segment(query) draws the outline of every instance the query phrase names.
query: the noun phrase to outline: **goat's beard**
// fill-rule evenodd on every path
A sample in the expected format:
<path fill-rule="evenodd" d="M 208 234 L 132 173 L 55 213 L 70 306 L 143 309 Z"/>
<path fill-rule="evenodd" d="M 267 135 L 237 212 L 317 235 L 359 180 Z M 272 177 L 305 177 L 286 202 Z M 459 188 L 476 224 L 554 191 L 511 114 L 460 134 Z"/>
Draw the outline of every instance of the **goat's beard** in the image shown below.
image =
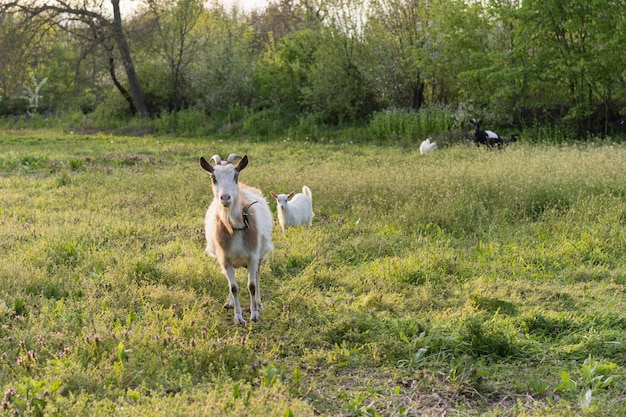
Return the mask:
<path fill-rule="evenodd" d="M 219 215 L 221 220 L 228 232 L 231 236 L 234 232 L 234 228 L 238 227 L 237 223 L 232 217 L 231 213 L 232 213 L 230 206 L 226 207 L 227 206 L 222 206 Z"/>

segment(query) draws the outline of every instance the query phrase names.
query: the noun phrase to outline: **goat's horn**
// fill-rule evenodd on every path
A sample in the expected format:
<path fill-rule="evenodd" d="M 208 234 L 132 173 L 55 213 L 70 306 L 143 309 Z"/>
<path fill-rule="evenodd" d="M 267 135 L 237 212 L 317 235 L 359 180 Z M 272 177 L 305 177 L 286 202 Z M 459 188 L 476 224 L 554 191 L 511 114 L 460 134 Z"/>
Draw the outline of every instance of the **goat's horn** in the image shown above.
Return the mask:
<path fill-rule="evenodd" d="M 216 154 L 217 155 L 213 155 L 209 161 L 209 163 L 213 162 L 215 166 L 216 165 L 221 165 L 222 163 L 220 156 Z"/>
<path fill-rule="evenodd" d="M 236 158 L 242 158 L 238 154 L 232 153 L 228 156 L 227 161 L 228 164 L 233 164 Z"/>

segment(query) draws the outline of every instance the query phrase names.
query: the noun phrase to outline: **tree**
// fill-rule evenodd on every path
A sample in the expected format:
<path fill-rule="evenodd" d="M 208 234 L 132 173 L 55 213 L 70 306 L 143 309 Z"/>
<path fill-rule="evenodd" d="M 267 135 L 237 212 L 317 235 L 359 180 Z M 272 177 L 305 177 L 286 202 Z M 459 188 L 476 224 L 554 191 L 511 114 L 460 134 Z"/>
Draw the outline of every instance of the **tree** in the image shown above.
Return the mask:
<path fill-rule="evenodd" d="M 525 0 L 523 4 L 521 17 L 522 39 L 519 46 L 528 56 L 528 67 L 534 70 L 534 102 L 530 103 L 538 111 L 568 125 L 577 136 L 584 136 L 589 133 L 608 134 L 612 124 L 617 130 L 623 117 L 625 85 L 623 68 L 625 64 L 624 13 L 624 2 L 616 0 L 604 1 L 570 0 Z"/>
<path fill-rule="evenodd" d="M 319 44 L 314 52 L 310 72 L 306 75 L 309 85 L 302 87 L 302 104 L 305 109 L 316 114 L 324 121 L 333 124 L 348 121 L 362 120 L 379 108 L 373 89 L 367 82 L 365 73 L 366 67 L 362 34 L 363 20 L 366 15 L 366 2 L 362 0 L 330 0 L 323 5 L 324 24 L 319 27 Z"/>
<path fill-rule="evenodd" d="M 480 71 L 492 65 L 488 41 L 492 25 L 481 15 L 481 8 L 476 4 L 469 4 L 462 0 L 439 0 L 431 2 L 429 13 L 426 41 L 418 54 L 418 58 L 426 84 L 426 93 L 430 104 L 455 104 L 470 101 L 481 101 L 486 75 Z"/>
<path fill-rule="evenodd" d="M 204 11 L 203 2 L 199 0 L 179 0 L 174 3 L 155 0 L 148 0 L 149 9 L 156 29 L 157 44 L 154 48 L 156 52 L 165 62 L 169 71 L 171 103 L 170 108 L 173 112 L 178 112 L 184 104 L 184 85 L 188 76 L 186 72 L 201 52 L 206 42 L 203 35 L 195 29 Z"/>
<path fill-rule="evenodd" d="M 137 76 L 130 48 L 123 25 L 120 7 L 120 0 L 109 0 L 112 11 L 112 18 L 103 7 L 104 2 L 96 0 L 73 1 L 49 0 L 43 3 L 35 0 L 19 0 L 5 3 L 2 7 L 6 10 L 16 9 L 33 17 L 47 18 L 50 22 L 55 22 L 68 31 L 80 25 L 92 28 L 94 32 L 107 35 L 99 38 L 103 42 L 110 37 L 116 46 L 120 55 L 130 89 L 131 108 L 141 117 L 147 117 L 148 113 L 142 89 Z M 116 86 L 120 89 L 121 85 L 112 74 Z M 119 91 L 124 95 L 124 90 Z"/>
<path fill-rule="evenodd" d="M 270 42 L 265 53 L 257 63 L 255 73 L 256 95 L 255 99 L 257 108 L 275 107 L 294 112 L 299 112 L 303 103 L 303 90 L 310 86 L 309 76 L 315 61 L 315 56 L 320 45 L 320 34 L 316 31 L 309 29 L 304 29 L 284 35 L 277 43 Z"/>
<path fill-rule="evenodd" d="M 302 8 L 297 3 L 292 0 L 281 0 L 275 3 L 271 2 L 263 11 L 253 10 L 249 17 L 250 24 L 255 28 L 256 34 L 256 45 L 257 49 L 263 49 L 263 45 L 274 44 L 287 35 L 303 28 L 305 22 L 304 18 L 305 14 Z"/>
<path fill-rule="evenodd" d="M 34 25 L 25 25 L 23 16 L 4 13 L 0 13 L 0 106 L 2 109 L 1 113 L 11 113 L 17 105 L 16 99 L 24 79 L 23 75 L 32 70 L 31 66 L 33 54 L 36 54 L 37 48 L 35 48 L 34 41 L 37 31 Z M 26 111 L 22 107 L 21 112 Z"/>
<path fill-rule="evenodd" d="M 365 31 L 369 52 L 375 55 L 373 60 L 377 64 L 372 69 L 372 75 L 381 95 L 391 104 L 400 107 L 407 107 L 417 110 L 424 105 L 425 81 L 423 72 L 418 57 L 425 45 L 428 22 L 429 1 L 415 0 L 373 0 L 371 6 Z"/>
<path fill-rule="evenodd" d="M 203 16 L 199 29 L 206 37 L 206 44 L 194 58 L 194 76 L 191 80 L 191 89 L 198 92 L 195 97 L 196 104 L 207 112 L 250 105 L 253 93 L 253 79 L 255 69 L 251 52 L 252 29 L 236 8 L 226 11 L 219 7 L 215 7 Z"/>

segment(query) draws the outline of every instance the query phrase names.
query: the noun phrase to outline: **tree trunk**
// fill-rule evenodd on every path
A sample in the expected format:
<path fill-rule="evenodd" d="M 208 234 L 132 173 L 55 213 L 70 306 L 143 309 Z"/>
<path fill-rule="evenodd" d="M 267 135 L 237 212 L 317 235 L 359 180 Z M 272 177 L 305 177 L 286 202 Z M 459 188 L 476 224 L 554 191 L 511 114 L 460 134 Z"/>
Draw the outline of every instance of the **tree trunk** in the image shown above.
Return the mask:
<path fill-rule="evenodd" d="M 412 87 L 411 106 L 415 111 L 419 110 L 423 106 L 424 100 L 424 94 L 425 86 L 423 80 L 419 79 L 413 83 Z"/>
<path fill-rule="evenodd" d="M 143 92 L 139 83 L 132 58 L 129 45 L 124 34 L 120 9 L 120 0 L 111 0 L 114 15 L 113 22 L 113 28 L 115 40 L 118 46 L 127 76 L 130 88 L 130 93 L 132 97 L 135 109 L 138 115 L 143 118 L 147 117 L 148 113 Z"/>
<path fill-rule="evenodd" d="M 136 114 L 137 113 L 134 102 L 132 97 L 120 82 L 117 78 L 115 71 L 115 64 L 113 56 L 112 57 L 112 53 L 109 58 L 109 73 L 115 86 L 122 95 L 129 105 L 129 109 L 132 114 Z"/>

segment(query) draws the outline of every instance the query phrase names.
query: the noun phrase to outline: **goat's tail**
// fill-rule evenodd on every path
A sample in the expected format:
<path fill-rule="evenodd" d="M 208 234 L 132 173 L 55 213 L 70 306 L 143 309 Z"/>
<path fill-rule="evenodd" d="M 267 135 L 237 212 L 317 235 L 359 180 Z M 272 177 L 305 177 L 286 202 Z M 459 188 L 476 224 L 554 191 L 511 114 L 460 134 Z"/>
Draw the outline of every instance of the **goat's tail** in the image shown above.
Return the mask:
<path fill-rule="evenodd" d="M 312 198 L 312 193 L 309 187 L 305 185 L 304 185 L 302 189 L 303 194 L 307 195 L 310 198 Z"/>

